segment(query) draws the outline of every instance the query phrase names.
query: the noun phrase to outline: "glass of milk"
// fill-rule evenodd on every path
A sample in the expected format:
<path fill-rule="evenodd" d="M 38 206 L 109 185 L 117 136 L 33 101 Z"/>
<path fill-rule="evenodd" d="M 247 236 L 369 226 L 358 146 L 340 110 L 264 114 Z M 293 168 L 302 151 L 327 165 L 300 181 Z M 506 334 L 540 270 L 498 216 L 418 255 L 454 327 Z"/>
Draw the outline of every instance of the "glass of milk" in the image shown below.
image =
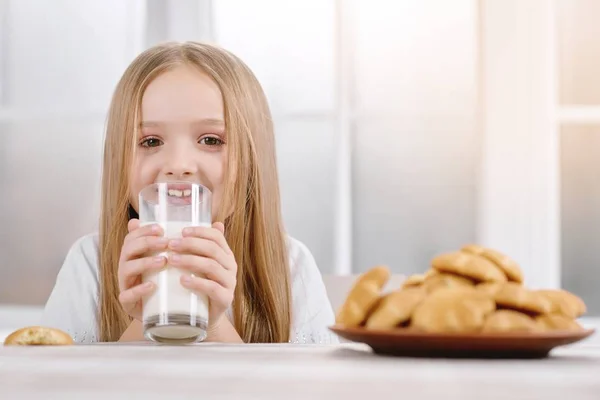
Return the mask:
<path fill-rule="evenodd" d="M 208 298 L 204 295 L 197 294 L 183 287 L 180 280 L 183 274 L 189 273 L 170 266 L 168 260 L 165 269 L 143 274 L 143 282 L 152 281 L 157 289 L 150 295 L 143 299 L 143 324 L 145 337 L 153 341 L 163 343 L 191 343 L 205 340 L 208 323 Z M 159 224 L 163 229 L 167 238 L 181 238 L 184 227 L 195 226 L 211 226 L 211 191 L 202 185 L 186 182 L 154 183 L 139 192 L 139 216 L 141 225 Z M 161 253 L 168 258 L 169 252 Z"/>

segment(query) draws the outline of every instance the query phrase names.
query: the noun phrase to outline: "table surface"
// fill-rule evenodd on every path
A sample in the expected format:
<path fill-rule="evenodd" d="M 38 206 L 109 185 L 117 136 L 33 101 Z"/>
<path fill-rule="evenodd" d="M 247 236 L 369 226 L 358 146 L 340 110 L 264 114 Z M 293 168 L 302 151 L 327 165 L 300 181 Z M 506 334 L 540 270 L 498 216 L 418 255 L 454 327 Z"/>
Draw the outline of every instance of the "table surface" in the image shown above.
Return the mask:
<path fill-rule="evenodd" d="M 399 358 L 374 355 L 367 346 L 357 344 L 325 345 L 247 345 L 202 344 L 185 346 L 167 346 L 148 343 L 104 344 L 57 347 L 0 347 L 0 399 L 30 398 L 59 399 L 114 399 L 118 398 L 169 399 L 336 399 L 460 399 L 538 399 L 551 400 L 600 399 L 600 347 L 593 345 L 570 346 L 553 350 L 550 358 L 539 360 L 455 360 Z"/>

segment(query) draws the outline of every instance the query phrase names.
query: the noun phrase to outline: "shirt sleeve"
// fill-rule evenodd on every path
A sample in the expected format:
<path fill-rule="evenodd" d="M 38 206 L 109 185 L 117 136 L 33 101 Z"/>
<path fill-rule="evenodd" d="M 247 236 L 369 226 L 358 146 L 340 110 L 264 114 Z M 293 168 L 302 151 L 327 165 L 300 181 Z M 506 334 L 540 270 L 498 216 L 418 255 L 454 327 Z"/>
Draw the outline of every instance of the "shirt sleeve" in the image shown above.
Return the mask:
<path fill-rule="evenodd" d="M 42 325 L 62 330 L 68 333 L 76 343 L 90 343 L 98 341 L 98 337 L 96 318 L 98 310 L 98 256 L 97 237 L 91 236 L 82 237 L 71 247 L 59 272 L 53 289 L 45 306 L 42 318 Z"/>
<path fill-rule="evenodd" d="M 321 274 L 309 249 L 302 243 L 290 237 L 290 253 L 292 289 L 292 322 L 290 338 L 290 343 L 339 344 L 337 336 L 327 328 L 335 323 L 335 318 Z"/>

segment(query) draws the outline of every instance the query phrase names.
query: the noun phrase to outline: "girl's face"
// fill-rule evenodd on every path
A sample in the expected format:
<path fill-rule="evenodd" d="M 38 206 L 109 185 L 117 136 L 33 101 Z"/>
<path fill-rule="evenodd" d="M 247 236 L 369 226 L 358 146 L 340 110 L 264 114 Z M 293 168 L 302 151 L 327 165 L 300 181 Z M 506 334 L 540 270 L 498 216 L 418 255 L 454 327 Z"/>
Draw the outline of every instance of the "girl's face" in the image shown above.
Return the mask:
<path fill-rule="evenodd" d="M 130 176 L 130 201 L 135 210 L 139 212 L 138 193 L 147 185 L 160 182 L 184 181 L 202 184 L 211 190 L 212 194 L 213 217 L 217 214 L 223 193 L 223 179 L 227 156 L 223 101 L 221 92 L 216 84 L 209 76 L 198 70 L 187 66 L 179 66 L 160 75 L 149 84 L 142 98 L 142 116 L 137 135 L 137 146 Z"/>

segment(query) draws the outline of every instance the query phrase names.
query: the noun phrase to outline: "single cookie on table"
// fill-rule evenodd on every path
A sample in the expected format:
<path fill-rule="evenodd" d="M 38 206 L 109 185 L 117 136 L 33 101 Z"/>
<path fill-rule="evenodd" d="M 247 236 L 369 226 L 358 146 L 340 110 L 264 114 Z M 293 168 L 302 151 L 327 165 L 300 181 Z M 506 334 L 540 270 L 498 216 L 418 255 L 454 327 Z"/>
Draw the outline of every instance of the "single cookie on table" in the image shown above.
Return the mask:
<path fill-rule="evenodd" d="M 535 318 L 536 322 L 540 325 L 543 330 L 550 331 L 574 331 L 583 330 L 583 328 L 578 322 L 573 319 L 568 318 L 563 315 L 557 314 L 542 314 Z"/>
<path fill-rule="evenodd" d="M 457 252 L 447 253 L 439 255 L 433 258 L 431 266 L 440 272 L 446 272 L 466 277 L 478 282 L 503 282 L 507 281 L 507 276 L 501 269 L 492 262 L 485 258 L 474 254 L 459 251 Z"/>
<path fill-rule="evenodd" d="M 437 290 L 429 295 L 416 307 L 411 318 L 410 326 L 415 329 L 427 332 L 438 333 L 469 332 L 479 331 L 483 326 L 487 315 L 495 310 L 495 303 L 490 296 L 471 287 L 452 287 Z"/>
<path fill-rule="evenodd" d="M 395 327 L 408 321 L 417 305 L 425 298 L 426 294 L 425 290 L 420 287 L 409 287 L 388 294 L 374 309 L 368 318 L 366 324 L 366 328 L 371 329 L 387 329 Z"/>
<path fill-rule="evenodd" d="M 512 282 L 506 282 L 500 286 L 502 287 L 494 294 L 494 299 L 499 307 L 506 308 L 533 314 L 540 314 L 549 313 L 551 310 L 551 304 L 549 300 L 539 293 L 528 289 L 518 283 Z"/>
<path fill-rule="evenodd" d="M 586 305 L 582 299 L 574 294 L 562 289 L 553 290 L 549 289 L 536 291 L 548 299 L 551 304 L 551 309 L 549 313 L 560 314 L 572 319 L 578 318 L 587 312 L 587 308 Z"/>
<path fill-rule="evenodd" d="M 435 291 L 443 288 L 458 287 L 473 287 L 474 283 L 471 279 L 458 275 L 448 273 L 444 272 L 439 272 L 441 273 L 434 274 L 424 280 L 422 287 L 428 292 L 426 293 L 431 293 Z"/>
<path fill-rule="evenodd" d="M 477 245 L 471 244 L 462 247 L 461 251 L 481 256 L 492 262 L 500 268 L 506 275 L 509 281 L 520 283 L 523 283 L 524 278 L 522 270 L 518 263 L 509 257 L 495 250 Z"/>
<path fill-rule="evenodd" d="M 377 266 L 362 274 L 358 277 L 351 289 L 345 301 L 340 308 L 336 316 L 336 323 L 342 325 L 349 327 L 359 326 L 363 323 L 371 310 L 377 303 L 380 299 L 380 294 L 383 287 L 388 281 L 390 277 L 390 272 L 388 268 L 384 266 Z"/>
<path fill-rule="evenodd" d="M 497 310 L 489 315 L 486 319 L 481 332 L 536 332 L 541 331 L 541 327 L 539 325 L 532 317 L 520 312 L 512 310 Z"/>
<path fill-rule="evenodd" d="M 45 346 L 68 345 L 73 345 L 74 342 L 71 336 L 64 331 L 54 328 L 39 326 L 31 326 L 19 329 L 7 336 L 4 342 L 4 346 L 19 345 L 41 345 Z"/>

